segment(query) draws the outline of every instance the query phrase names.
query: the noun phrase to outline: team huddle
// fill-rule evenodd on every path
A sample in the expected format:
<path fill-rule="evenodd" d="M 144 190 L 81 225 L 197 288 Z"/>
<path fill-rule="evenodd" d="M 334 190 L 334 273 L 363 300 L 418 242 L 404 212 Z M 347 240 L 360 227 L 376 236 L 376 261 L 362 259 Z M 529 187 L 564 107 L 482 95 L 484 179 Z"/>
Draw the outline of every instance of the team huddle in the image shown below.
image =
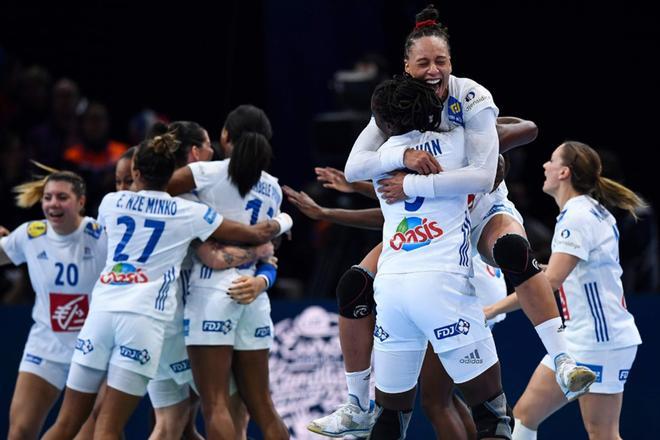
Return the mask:
<path fill-rule="evenodd" d="M 317 168 L 318 178 L 331 188 L 377 198 L 381 208 L 351 212 L 318 207 L 306 194 L 281 185 L 267 171 L 272 156 L 270 123 L 263 110 L 243 104 L 227 115 L 220 141 L 228 159 L 213 162 L 208 131 L 192 121 L 157 124 L 142 143 L 126 152 L 116 165 L 117 191 L 104 196 L 95 219 L 83 216 L 86 183 L 75 173 L 53 170 L 43 179 L 17 187 L 19 207 L 41 203 L 45 219 L 24 224 L 0 240 L 0 264 L 27 264 L 36 300 L 10 412 L 10 439 L 38 438 L 52 406 L 64 388 L 64 398 L 55 424 L 43 435 L 45 439 L 119 438 L 141 398 L 148 393 L 156 414 L 151 439 L 201 438 L 193 423 L 199 404 L 208 439 L 243 439 L 249 417 L 255 421 L 266 439 L 289 439 L 289 431 L 273 405 L 268 386 L 268 352 L 274 335 L 267 289 L 275 283 L 277 267 L 272 241 L 292 228 L 291 217 L 280 211 L 283 195 L 305 215 L 357 227 L 383 229 L 382 242 L 343 275 L 337 286 L 340 338 L 346 369 L 348 401 L 333 413 L 310 422 L 308 430 L 329 437 L 405 438 L 419 381 L 424 409 L 439 439 L 535 439 L 539 423 L 570 401 L 578 400 L 589 438 L 617 438 L 624 385 L 642 340 L 623 298 L 616 222 L 606 207 L 620 207 L 634 214 L 645 202 L 625 187 L 602 176 L 599 154 L 586 144 L 568 140 L 557 147 L 544 167 L 544 190 L 559 206 L 550 259 L 545 268 L 537 263 L 526 237 L 522 217 L 508 197 L 502 153 L 535 140 L 536 125 L 517 118 L 501 118 L 490 91 L 470 79 L 453 76 L 447 31 L 438 21 L 438 13 L 431 5 L 416 16 L 416 24 L 405 43 L 405 74 L 380 83 L 372 93 L 372 119 L 353 145 L 344 171 Z M 525 310 L 547 352 L 513 410 L 507 401 L 491 327 L 518 307 Z M 372 352 L 376 387 L 374 401 L 369 399 Z M 515 292 L 508 295 L 503 279 L 486 275 L 500 269 Z M 556 305 L 554 291 L 561 297 L 563 320 Z"/>

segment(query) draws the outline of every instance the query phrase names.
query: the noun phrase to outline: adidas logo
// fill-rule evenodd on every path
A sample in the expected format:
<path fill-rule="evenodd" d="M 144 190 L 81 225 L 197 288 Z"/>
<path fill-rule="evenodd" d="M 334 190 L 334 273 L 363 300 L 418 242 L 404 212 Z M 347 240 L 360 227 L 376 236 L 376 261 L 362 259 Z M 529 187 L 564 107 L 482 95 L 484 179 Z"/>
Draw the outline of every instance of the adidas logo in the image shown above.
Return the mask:
<path fill-rule="evenodd" d="M 47 255 L 45 251 L 43 251 L 37 255 L 37 259 L 47 260 L 48 259 Z"/>
<path fill-rule="evenodd" d="M 467 355 L 459 361 L 460 363 L 467 364 L 482 364 L 483 362 L 483 358 L 482 360 L 477 349 L 474 350 L 474 351 Z"/>

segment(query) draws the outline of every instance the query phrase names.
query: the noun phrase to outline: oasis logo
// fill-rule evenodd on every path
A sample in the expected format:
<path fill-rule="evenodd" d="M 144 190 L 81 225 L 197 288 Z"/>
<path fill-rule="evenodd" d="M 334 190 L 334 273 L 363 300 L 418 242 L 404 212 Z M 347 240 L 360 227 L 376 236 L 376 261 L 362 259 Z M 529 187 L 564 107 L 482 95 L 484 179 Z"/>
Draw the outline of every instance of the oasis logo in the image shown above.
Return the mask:
<path fill-rule="evenodd" d="M 434 332 L 437 339 L 440 340 L 451 337 L 461 334 L 468 335 L 470 327 L 470 323 L 460 318 L 457 322 L 449 325 L 434 329 Z"/>
<path fill-rule="evenodd" d="M 100 275 L 100 280 L 103 284 L 120 285 L 134 284 L 141 283 L 145 283 L 149 281 L 147 275 L 139 268 L 136 269 L 133 265 L 126 263 L 117 263 L 112 268 L 111 272 Z"/>
<path fill-rule="evenodd" d="M 443 231 L 438 225 L 437 221 L 430 221 L 426 218 L 412 217 L 404 217 L 398 226 L 395 233 L 390 240 L 390 247 L 395 251 L 403 250 L 406 251 L 411 251 L 430 244 L 433 239 L 436 239 L 443 235 Z"/>
<path fill-rule="evenodd" d="M 139 362 L 142 365 L 146 364 L 151 359 L 147 349 L 140 350 L 124 346 L 120 346 L 120 355 Z"/>
<path fill-rule="evenodd" d="M 232 329 L 232 321 L 230 320 L 222 321 L 218 321 L 204 320 L 202 324 L 202 331 L 207 332 L 219 332 L 225 334 L 229 333 Z"/>

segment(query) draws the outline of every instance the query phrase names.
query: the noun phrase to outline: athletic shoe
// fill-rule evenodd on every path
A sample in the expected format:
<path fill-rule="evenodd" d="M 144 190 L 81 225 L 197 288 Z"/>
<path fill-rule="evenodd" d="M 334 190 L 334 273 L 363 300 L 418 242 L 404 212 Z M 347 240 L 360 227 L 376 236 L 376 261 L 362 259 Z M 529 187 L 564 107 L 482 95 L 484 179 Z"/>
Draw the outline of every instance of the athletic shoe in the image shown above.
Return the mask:
<path fill-rule="evenodd" d="M 569 401 L 573 400 L 582 395 L 588 392 L 590 386 L 596 379 L 596 375 L 593 371 L 586 367 L 577 365 L 574 359 L 569 355 L 565 353 L 561 353 L 554 358 L 556 374 L 556 379 L 563 393 Z"/>
<path fill-rule="evenodd" d="M 341 406 L 330 415 L 313 420 L 306 428 L 310 431 L 328 437 L 343 437 L 348 435 L 352 435 L 356 437 L 367 437 L 375 422 L 374 413 L 375 402 L 371 399 L 368 410 L 362 409 L 355 398 L 349 395 L 349 401 Z"/>

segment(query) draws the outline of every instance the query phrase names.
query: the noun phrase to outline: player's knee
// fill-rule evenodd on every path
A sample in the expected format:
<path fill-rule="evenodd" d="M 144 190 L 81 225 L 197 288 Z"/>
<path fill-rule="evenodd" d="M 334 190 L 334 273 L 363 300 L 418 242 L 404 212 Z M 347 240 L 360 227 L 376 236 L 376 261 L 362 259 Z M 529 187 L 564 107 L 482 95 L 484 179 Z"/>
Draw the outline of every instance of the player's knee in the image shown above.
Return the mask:
<path fill-rule="evenodd" d="M 337 286 L 336 293 L 338 303 L 339 313 L 342 317 L 350 319 L 358 319 L 363 318 L 372 313 L 374 305 L 373 290 L 373 278 L 371 274 L 359 266 L 353 266 L 344 273 Z"/>
<path fill-rule="evenodd" d="M 478 434 L 478 438 L 496 438 L 511 439 L 514 424 L 511 410 L 507 403 L 504 392 L 500 392 L 498 395 L 479 404 L 472 407 L 472 412 Z"/>
<path fill-rule="evenodd" d="M 30 423 L 26 421 L 27 422 L 14 422 L 10 423 L 7 439 L 10 440 L 27 440 L 36 438 L 38 435 L 38 429 L 34 426 L 34 422 Z"/>
<path fill-rule="evenodd" d="M 504 273 L 514 287 L 518 286 L 540 272 L 540 269 L 527 239 L 520 235 L 516 234 L 506 234 L 498 239 L 493 246 L 493 257 L 498 266 Z"/>
<path fill-rule="evenodd" d="M 406 436 L 406 431 L 412 415 L 412 409 L 404 411 L 400 410 L 391 410 L 378 406 L 376 410 L 377 412 L 375 425 L 373 427 L 369 437 L 370 439 L 379 440 L 395 440 L 404 439 Z"/>

